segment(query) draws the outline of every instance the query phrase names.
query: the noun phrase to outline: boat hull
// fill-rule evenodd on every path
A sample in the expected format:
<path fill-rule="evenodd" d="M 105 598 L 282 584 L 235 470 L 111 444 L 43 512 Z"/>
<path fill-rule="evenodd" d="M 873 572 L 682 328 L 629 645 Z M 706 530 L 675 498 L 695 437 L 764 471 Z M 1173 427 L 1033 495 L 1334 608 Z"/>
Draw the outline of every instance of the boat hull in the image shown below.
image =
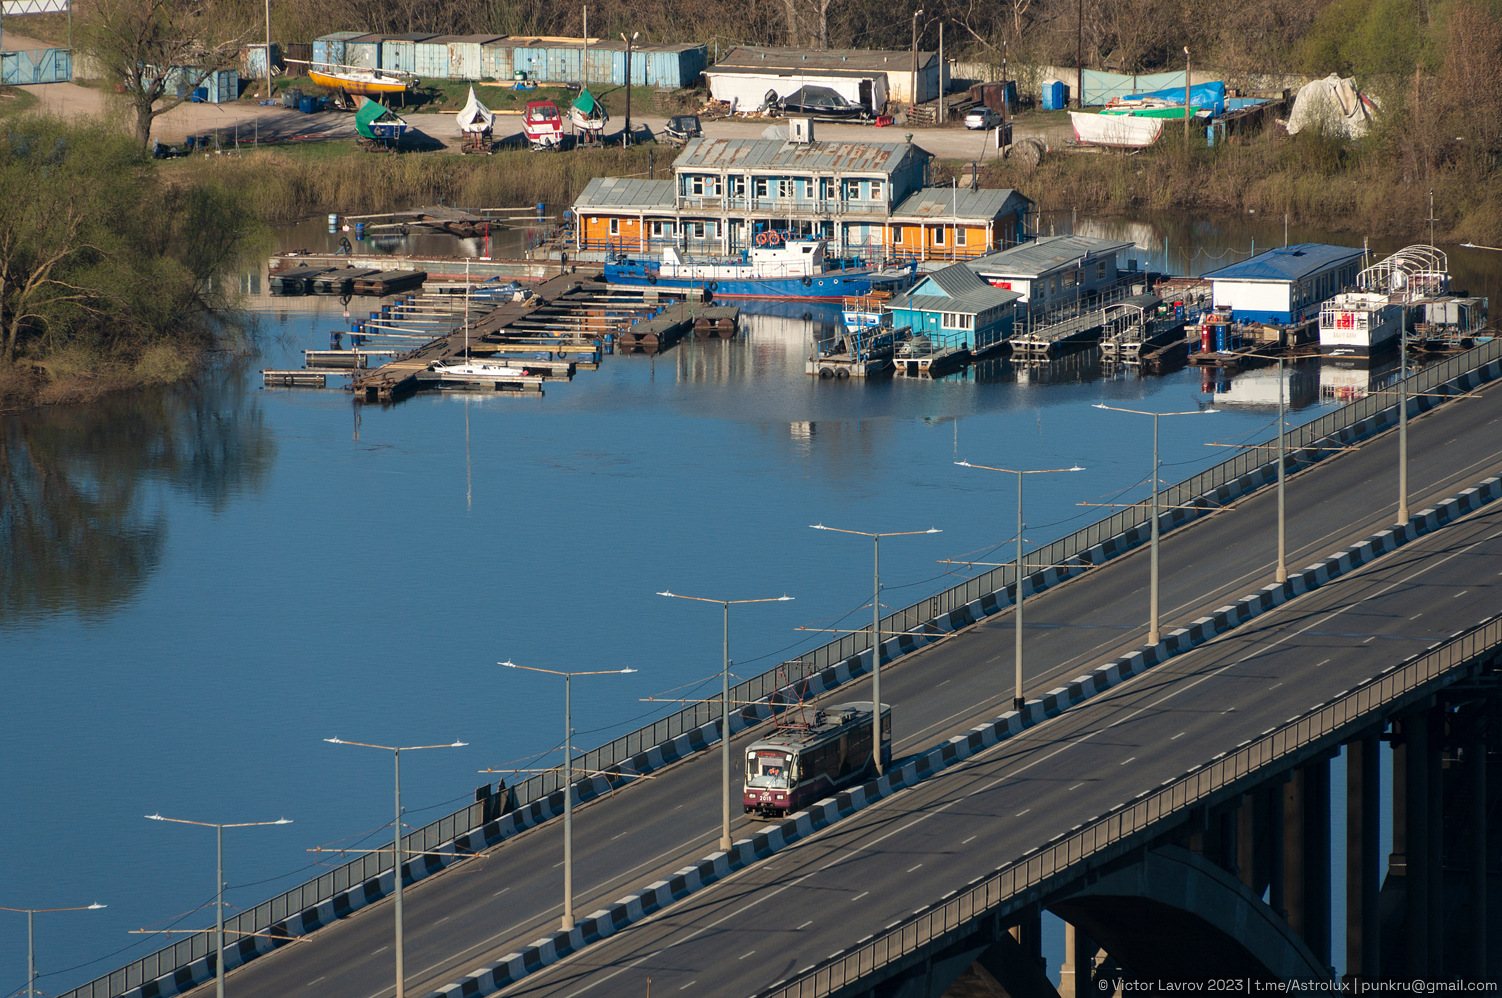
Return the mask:
<path fill-rule="evenodd" d="M 1161 134 L 1166 120 L 1159 118 L 1142 118 L 1124 115 L 1108 115 L 1069 111 L 1076 138 L 1080 143 L 1115 148 L 1144 148 L 1156 142 Z"/>
<path fill-rule="evenodd" d="M 846 296 L 864 294 L 870 290 L 872 272 L 868 270 L 842 270 L 798 278 L 726 278 L 711 280 L 664 277 L 639 265 L 606 265 L 605 276 L 608 285 L 681 290 L 706 290 L 715 300 L 740 299 L 816 302 L 842 302 Z"/>
<path fill-rule="evenodd" d="M 309 76 L 311 82 L 326 89 L 343 91 L 348 94 L 372 97 L 406 93 L 409 88 L 407 82 L 395 78 L 389 81 L 348 77 L 311 70 Z"/>

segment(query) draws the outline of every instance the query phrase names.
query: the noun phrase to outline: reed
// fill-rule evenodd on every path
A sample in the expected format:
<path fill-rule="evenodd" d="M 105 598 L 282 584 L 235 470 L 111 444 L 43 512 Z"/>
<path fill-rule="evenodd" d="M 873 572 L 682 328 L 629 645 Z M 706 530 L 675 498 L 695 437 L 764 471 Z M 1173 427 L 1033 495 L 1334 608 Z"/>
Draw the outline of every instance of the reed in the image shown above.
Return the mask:
<path fill-rule="evenodd" d="M 269 148 L 237 155 L 194 157 L 166 164 L 166 175 L 178 183 L 191 185 L 213 180 L 245 194 L 258 218 L 277 225 L 324 213 L 367 214 L 441 202 L 473 209 L 546 203 L 552 206 L 568 206 L 593 176 L 646 176 L 652 149 L 646 146 L 553 152 L 503 151 L 488 157 L 437 155 L 387 155 L 354 151 L 346 144 L 325 143 L 314 146 Z M 657 149 L 657 169 L 666 176 L 672 158 Z"/>

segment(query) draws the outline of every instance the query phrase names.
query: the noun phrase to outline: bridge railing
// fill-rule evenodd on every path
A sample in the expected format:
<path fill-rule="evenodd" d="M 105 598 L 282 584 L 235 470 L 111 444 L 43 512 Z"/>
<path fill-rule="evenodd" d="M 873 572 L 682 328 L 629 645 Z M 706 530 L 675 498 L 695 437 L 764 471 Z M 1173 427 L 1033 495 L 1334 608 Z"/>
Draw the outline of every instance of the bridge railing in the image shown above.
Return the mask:
<path fill-rule="evenodd" d="M 758 998 L 822 998 L 869 978 L 886 965 L 941 941 L 983 916 L 1009 914 L 1009 903 L 1025 892 L 1046 888 L 1050 880 L 1074 881 L 1090 859 L 1133 838 L 1154 834 L 1161 821 L 1262 779 L 1267 767 L 1288 765 L 1288 759 L 1334 747 L 1373 723 L 1374 716 L 1389 714 L 1433 692 L 1456 669 L 1495 655 L 1502 644 L 1502 614 L 1492 617 L 1429 652 L 1394 667 L 1353 690 L 1092 823 L 1085 828 L 1012 863 L 949 899 L 913 916 L 881 936 L 838 957 L 789 984 L 763 992 Z"/>
<path fill-rule="evenodd" d="M 391 870 L 390 852 L 363 855 L 225 921 L 229 937 L 266 932 L 286 918 Z M 628 762 L 632 757 L 678 737 L 719 717 L 718 696 L 689 706 L 581 755 L 575 771 L 601 771 Z M 870 632 L 863 631 L 842 636 L 733 687 L 731 703 L 754 702 L 869 650 Z M 211 932 L 191 936 L 65 994 L 60 998 L 111 998 L 204 957 L 213 947 Z M 882 618 L 880 628 L 883 635 L 920 631 L 931 621 L 1010 585 L 1016 572 L 1013 565 L 999 566 Z M 1027 566 L 1058 565 L 1149 521 L 1150 508 L 1144 500 L 1029 553 Z M 1396 411 L 1393 394 L 1372 394 L 1287 432 L 1286 443 L 1290 451 L 1308 447 L 1387 410 Z M 1171 509 L 1270 464 L 1262 450 L 1250 449 L 1160 492 L 1160 508 Z M 1495 340 L 1418 372 L 1409 378 L 1409 393 L 1417 400 L 1441 385 L 1502 358 L 1502 340 Z M 433 849 L 483 826 L 483 804 L 474 803 L 412 832 L 406 838 L 408 854 Z M 533 776 L 510 789 L 519 808 L 559 792 L 565 780 L 562 768 Z"/>

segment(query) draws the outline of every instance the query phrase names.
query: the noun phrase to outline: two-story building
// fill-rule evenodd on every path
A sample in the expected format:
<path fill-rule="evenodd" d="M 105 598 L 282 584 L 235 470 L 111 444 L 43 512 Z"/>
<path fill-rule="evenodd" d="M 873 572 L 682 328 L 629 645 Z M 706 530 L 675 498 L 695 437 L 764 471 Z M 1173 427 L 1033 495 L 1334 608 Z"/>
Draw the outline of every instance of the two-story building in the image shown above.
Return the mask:
<path fill-rule="evenodd" d="M 1021 303 L 1034 310 L 1040 310 L 1109 288 L 1118 281 L 1118 254 L 1134 246 L 1131 242 L 1072 235 L 1045 236 L 989 254 L 968 264 L 984 281 L 998 288 L 1018 292 Z"/>
<path fill-rule="evenodd" d="M 729 255 L 751 247 L 758 232 L 772 228 L 785 236 L 825 238 L 831 256 L 858 256 L 869 260 L 958 259 L 977 257 L 1025 239 L 1032 202 L 1015 191 L 926 188 L 933 154 L 910 142 L 815 141 L 808 119 L 789 119 L 789 138 L 751 139 L 705 138 L 690 140 L 674 163 L 670 180 L 650 181 L 595 178 L 574 202 L 579 250 L 613 253 L 649 253 L 671 244 L 692 254 Z"/>

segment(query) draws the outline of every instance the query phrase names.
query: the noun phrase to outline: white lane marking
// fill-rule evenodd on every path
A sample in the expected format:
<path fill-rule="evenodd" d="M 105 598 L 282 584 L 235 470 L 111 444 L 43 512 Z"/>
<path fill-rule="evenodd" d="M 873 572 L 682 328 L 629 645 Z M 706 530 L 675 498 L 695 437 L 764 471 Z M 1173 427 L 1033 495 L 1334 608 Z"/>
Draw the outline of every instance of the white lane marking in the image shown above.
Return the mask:
<path fill-rule="evenodd" d="M 870 891 L 863 891 L 861 894 L 857 895 L 850 900 L 852 901 L 857 901 L 869 895 Z"/>
<path fill-rule="evenodd" d="M 1015 816 L 1021 817 L 1032 810 L 1031 808 L 1027 808 L 1022 811 L 1018 812 Z"/>
<path fill-rule="evenodd" d="M 322 976 L 310 982 L 309 981 L 307 986 L 311 987 L 325 980 L 326 980 L 326 976 Z"/>
<path fill-rule="evenodd" d="M 1177 734 L 1171 737 L 1170 740 L 1176 740 L 1179 738 L 1184 736 L 1187 732 L 1182 731 Z"/>
<path fill-rule="evenodd" d="M 1371 642 L 1375 639 L 1375 635 L 1372 635 L 1363 640 L 1362 644 L 1366 644 Z"/>
<path fill-rule="evenodd" d="M 441 924 L 449 920 L 453 916 L 449 915 L 437 920 L 434 924 Z"/>
<path fill-rule="evenodd" d="M 384 952 L 389 949 L 389 946 L 383 946 L 378 949 L 369 955 L 375 956 L 380 954 Z"/>
<path fill-rule="evenodd" d="M 962 845 L 967 844 L 979 836 L 973 835 L 966 839 L 962 841 Z"/>
<path fill-rule="evenodd" d="M 684 985 L 679 988 L 680 991 L 686 990 L 697 982 L 695 978 L 695 980 L 691 981 Z"/>
<path fill-rule="evenodd" d="M 563 865 L 562 861 L 559 862 L 552 865 L 554 866 L 551 868 L 557 868 Z"/>
<path fill-rule="evenodd" d="M 941 687 L 947 684 L 953 680 L 947 679 L 942 682 L 937 685 Z"/>
<path fill-rule="evenodd" d="M 1467 594 L 1469 590 L 1464 590 L 1454 595 L 1453 599 L 1454 598 L 1459 598 Z"/>
<path fill-rule="evenodd" d="M 628 830 L 611 837 L 611 841 L 614 841 L 628 834 L 630 834 L 630 830 Z"/>
<path fill-rule="evenodd" d="M 813 924 L 813 920 L 810 920 L 797 927 L 797 931 L 803 929 Z"/>
<path fill-rule="evenodd" d="M 506 887 L 496 892 L 492 896 L 494 897 L 499 896 L 505 893 L 511 889 L 510 887 Z"/>
<path fill-rule="evenodd" d="M 924 865 L 920 863 L 912 867 L 905 872 L 910 873 L 915 871 Z"/>
<path fill-rule="evenodd" d="M 1122 761 L 1119 765 L 1123 766 L 1135 760 L 1137 756 L 1134 756 Z"/>
<path fill-rule="evenodd" d="M 1276 683 L 1269 687 L 1269 690 L 1273 690 L 1285 684 L 1281 682 Z"/>
<path fill-rule="evenodd" d="M 749 951 L 737 959 L 739 960 L 743 960 L 754 954 L 757 951 L 753 949 L 754 950 Z"/>
<path fill-rule="evenodd" d="M 1408 617 L 1409 620 L 1414 620 L 1423 615 L 1423 613 L 1421 612 Z"/>
<path fill-rule="evenodd" d="M 1315 664 L 1316 669 L 1321 666 L 1330 662 L 1331 660 L 1327 658 Z"/>

